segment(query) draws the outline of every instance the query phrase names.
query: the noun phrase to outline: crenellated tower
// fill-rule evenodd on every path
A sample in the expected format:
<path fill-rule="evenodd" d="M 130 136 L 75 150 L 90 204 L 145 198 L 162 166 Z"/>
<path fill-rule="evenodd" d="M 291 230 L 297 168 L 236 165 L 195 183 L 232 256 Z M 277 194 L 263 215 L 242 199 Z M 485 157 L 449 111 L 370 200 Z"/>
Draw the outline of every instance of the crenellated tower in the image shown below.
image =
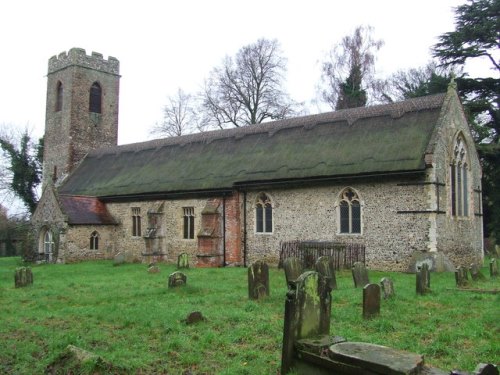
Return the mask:
<path fill-rule="evenodd" d="M 110 56 L 106 61 L 102 54 L 94 52 L 88 56 L 83 48 L 71 48 L 68 53 L 64 52 L 49 59 L 48 70 L 45 134 L 44 142 L 43 179 L 44 186 L 51 180 L 58 184 L 72 171 L 89 151 L 99 148 L 116 145 L 118 133 L 119 91 L 119 60 Z"/>

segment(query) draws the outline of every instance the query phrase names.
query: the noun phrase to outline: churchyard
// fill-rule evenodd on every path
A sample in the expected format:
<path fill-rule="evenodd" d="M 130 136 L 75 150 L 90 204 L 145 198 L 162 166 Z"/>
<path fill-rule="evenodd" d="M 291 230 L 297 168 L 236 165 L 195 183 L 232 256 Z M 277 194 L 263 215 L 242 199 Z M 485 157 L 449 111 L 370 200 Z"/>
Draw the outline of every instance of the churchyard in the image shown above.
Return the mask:
<path fill-rule="evenodd" d="M 175 265 L 157 264 L 157 269 L 148 271 L 147 264 L 121 264 L 115 267 L 112 261 L 99 261 L 60 265 L 56 264 L 31 266 L 33 282 L 25 287 L 16 287 L 14 277 L 16 269 L 22 265 L 19 258 L 0 258 L 0 296 L 2 305 L 0 319 L 0 373 L 30 374 L 55 373 L 192 374 L 279 374 L 281 362 L 285 297 L 288 290 L 284 270 L 269 267 L 269 294 L 258 292 L 260 298 L 249 299 L 248 268 L 184 268 L 178 271 Z M 336 288 L 332 292 L 330 333 L 347 339 L 388 346 L 424 355 L 426 363 L 439 368 L 472 371 L 479 362 L 499 363 L 500 359 L 499 278 L 491 278 L 487 261 L 481 271 L 486 277 L 468 281 L 467 286 L 458 288 L 454 273 L 431 273 L 429 287 L 419 293 L 415 274 L 368 271 L 370 282 L 380 284 L 381 278 L 388 278 L 393 282 L 394 296 L 387 298 L 381 297 L 379 313 L 369 318 L 363 317 L 363 288 L 354 286 L 351 270 L 336 272 Z M 70 356 L 69 344 L 89 359 L 81 363 Z M 182 272 L 186 282 L 172 282 L 168 277 L 177 271 Z"/>

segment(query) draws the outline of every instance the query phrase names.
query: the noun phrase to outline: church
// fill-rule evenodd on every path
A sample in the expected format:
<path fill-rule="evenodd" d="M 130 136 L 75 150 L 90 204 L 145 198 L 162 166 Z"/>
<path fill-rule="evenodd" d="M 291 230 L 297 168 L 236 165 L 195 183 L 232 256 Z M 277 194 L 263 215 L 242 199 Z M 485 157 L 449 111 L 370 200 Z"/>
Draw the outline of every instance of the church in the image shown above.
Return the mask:
<path fill-rule="evenodd" d="M 324 241 L 361 244 L 365 247 L 365 263 L 372 270 L 407 271 L 416 254 L 426 254 L 448 259 L 455 267 L 483 260 L 481 168 L 469 126 L 455 88 L 451 84 L 447 93 L 411 99 L 400 102 L 297 117 L 255 125 L 117 146 L 119 99 L 119 61 L 112 57 L 104 58 L 101 54 L 74 48 L 50 59 L 48 64 L 42 195 L 32 219 L 38 252 L 46 261 L 63 263 L 94 259 L 111 259 L 120 252 L 133 261 L 147 261 L 152 254 L 164 261 L 175 262 L 179 254 L 188 253 L 191 265 L 207 266 L 247 265 L 261 258 L 272 264 L 278 262 L 281 242 L 290 241 Z"/>

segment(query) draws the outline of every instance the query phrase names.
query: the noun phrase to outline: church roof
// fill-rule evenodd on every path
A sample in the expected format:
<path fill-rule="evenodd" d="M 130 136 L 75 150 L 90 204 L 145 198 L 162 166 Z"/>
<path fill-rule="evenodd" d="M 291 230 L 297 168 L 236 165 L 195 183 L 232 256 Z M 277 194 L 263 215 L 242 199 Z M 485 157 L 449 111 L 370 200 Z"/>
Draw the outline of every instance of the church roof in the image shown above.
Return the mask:
<path fill-rule="evenodd" d="M 59 190 L 61 194 L 94 196 L 99 197 L 129 197 L 146 195 L 223 190 L 229 190 L 238 185 L 283 181 L 296 181 L 326 178 L 421 171 L 425 170 L 424 155 L 433 131 L 439 120 L 445 94 L 440 94 L 383 105 L 343 110 L 276 121 L 263 124 L 156 140 L 101 149 L 89 153 L 74 172 L 68 177 Z"/>
<path fill-rule="evenodd" d="M 63 212 L 67 215 L 69 224 L 80 225 L 98 224 L 103 225 L 116 224 L 116 222 L 107 209 L 105 204 L 94 197 L 59 195 L 59 201 Z"/>

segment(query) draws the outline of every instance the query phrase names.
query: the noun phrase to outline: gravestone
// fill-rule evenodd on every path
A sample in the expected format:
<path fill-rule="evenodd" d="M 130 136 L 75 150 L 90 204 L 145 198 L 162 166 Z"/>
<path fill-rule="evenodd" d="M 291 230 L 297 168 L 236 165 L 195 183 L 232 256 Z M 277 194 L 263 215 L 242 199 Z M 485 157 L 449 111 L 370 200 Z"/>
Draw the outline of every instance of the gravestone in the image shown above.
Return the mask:
<path fill-rule="evenodd" d="M 362 262 L 355 262 L 352 267 L 352 274 L 355 288 L 362 287 L 363 287 L 368 284 L 370 284 L 367 270 L 365 266 Z"/>
<path fill-rule="evenodd" d="M 15 270 L 15 287 L 17 288 L 21 287 L 25 287 L 33 284 L 33 276 L 31 268 L 27 267 L 20 267 Z"/>
<path fill-rule="evenodd" d="M 183 323 L 184 322 L 188 325 L 200 322 L 200 321 L 204 321 L 206 320 L 202 313 L 199 311 L 193 311 L 187 315 L 186 319 L 183 320 Z"/>
<path fill-rule="evenodd" d="M 429 267 L 427 263 L 423 263 L 420 267 L 417 268 L 416 277 L 416 293 L 422 295 L 430 291 L 430 274 Z"/>
<path fill-rule="evenodd" d="M 292 364 L 294 349 L 294 345 L 297 340 L 329 335 L 331 308 L 331 296 L 329 287 L 324 278 L 320 277 L 319 273 L 312 271 L 307 271 L 298 277 L 294 283 L 290 284 L 290 289 L 286 295 L 282 355 L 282 374 L 286 374 L 290 369 Z"/>
<path fill-rule="evenodd" d="M 486 279 L 485 278 L 485 277 L 481 272 L 479 267 L 477 264 L 473 263 L 470 267 L 470 272 L 472 280 L 477 281 Z"/>
<path fill-rule="evenodd" d="M 159 273 L 160 271 L 159 267 L 156 265 L 153 264 L 148 267 L 148 273 Z"/>
<path fill-rule="evenodd" d="M 289 287 L 296 282 L 296 281 L 302 273 L 303 271 L 303 267 L 302 263 L 299 258 L 294 257 L 290 257 L 286 259 L 285 258 L 283 265 L 284 270 L 287 284 Z"/>
<path fill-rule="evenodd" d="M 468 282 L 468 274 L 467 269 L 461 266 L 460 266 L 456 269 L 455 274 L 456 286 L 459 287 L 467 286 Z"/>
<path fill-rule="evenodd" d="M 498 263 L 496 258 L 492 258 L 489 263 L 490 275 L 491 278 L 496 278 L 498 275 Z"/>
<path fill-rule="evenodd" d="M 119 252 L 114 256 L 113 263 L 114 266 L 118 266 L 125 263 L 125 254 L 121 252 Z"/>
<path fill-rule="evenodd" d="M 177 264 L 177 269 L 188 269 L 189 267 L 189 257 L 187 253 L 181 253 L 180 255 L 179 253 Z"/>
<path fill-rule="evenodd" d="M 168 288 L 182 286 L 186 285 L 187 281 L 187 277 L 184 273 L 177 271 L 169 275 L 168 282 Z"/>
<path fill-rule="evenodd" d="M 366 284 L 363 289 L 363 319 L 370 319 L 380 314 L 380 286 L 377 284 Z"/>
<path fill-rule="evenodd" d="M 481 363 L 476 366 L 476 367 L 474 371 L 474 375 L 499 375 L 499 371 L 497 366 L 492 364 L 487 364 Z"/>
<path fill-rule="evenodd" d="M 384 297 L 384 299 L 389 299 L 395 296 L 393 282 L 390 278 L 386 277 L 385 277 L 381 279 L 380 283 L 381 287 Z"/>
<path fill-rule="evenodd" d="M 261 261 L 257 261 L 248 268 L 248 287 L 249 299 L 257 300 L 261 298 L 268 297 L 270 293 L 269 290 L 269 273 L 268 266 L 265 262 Z"/>
<path fill-rule="evenodd" d="M 334 260 L 331 256 L 321 256 L 316 262 L 315 267 L 316 271 L 323 277 L 328 281 L 329 288 L 332 290 L 336 290 L 337 286 L 335 273 Z"/>

